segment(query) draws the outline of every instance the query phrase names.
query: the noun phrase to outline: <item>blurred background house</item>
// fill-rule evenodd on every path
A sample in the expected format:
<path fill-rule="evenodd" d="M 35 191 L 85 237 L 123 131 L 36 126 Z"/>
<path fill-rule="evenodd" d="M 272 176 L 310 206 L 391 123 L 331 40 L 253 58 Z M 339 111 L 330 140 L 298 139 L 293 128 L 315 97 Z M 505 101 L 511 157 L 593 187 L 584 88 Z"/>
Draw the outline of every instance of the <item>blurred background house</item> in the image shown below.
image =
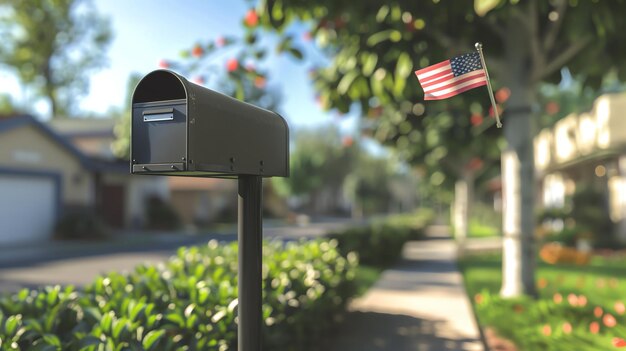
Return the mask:
<path fill-rule="evenodd" d="M 0 224 L 0 243 L 13 243 L 50 238 L 56 223 L 65 216 L 73 214 L 92 215 L 97 214 L 106 226 L 115 229 L 141 226 L 145 223 L 146 197 L 157 195 L 164 198 L 169 197 L 167 180 L 156 177 L 129 177 L 127 163 L 113 158 L 105 145 L 109 145 L 112 137 L 112 124 L 107 120 L 99 121 L 74 119 L 45 124 L 28 115 L 0 119 L 0 186 Z M 89 127 L 92 122 L 94 128 Z"/>
<path fill-rule="evenodd" d="M 535 139 L 535 155 L 536 171 L 539 182 L 539 200 L 544 209 L 540 219 L 552 230 L 571 236 L 570 240 L 591 240 L 595 246 L 606 247 L 626 244 L 626 121 L 623 116 L 626 109 L 626 93 L 601 95 L 594 103 L 589 113 L 571 114 L 560 120 L 553 127 L 542 130 Z"/>

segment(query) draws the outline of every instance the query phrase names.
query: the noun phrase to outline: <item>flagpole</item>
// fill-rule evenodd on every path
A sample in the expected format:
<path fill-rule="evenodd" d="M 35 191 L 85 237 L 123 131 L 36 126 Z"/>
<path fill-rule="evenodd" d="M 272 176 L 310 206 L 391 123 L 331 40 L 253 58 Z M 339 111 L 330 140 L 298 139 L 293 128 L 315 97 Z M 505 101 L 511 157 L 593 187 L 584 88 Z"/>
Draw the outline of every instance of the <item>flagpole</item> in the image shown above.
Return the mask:
<path fill-rule="evenodd" d="M 494 97 L 490 79 L 484 57 L 482 49 L 482 43 L 478 42 L 474 44 L 479 54 L 486 78 L 488 90 L 492 106 L 496 118 L 496 122 L 497 128 L 502 128 L 502 123 L 501 123 L 499 114 Z"/>

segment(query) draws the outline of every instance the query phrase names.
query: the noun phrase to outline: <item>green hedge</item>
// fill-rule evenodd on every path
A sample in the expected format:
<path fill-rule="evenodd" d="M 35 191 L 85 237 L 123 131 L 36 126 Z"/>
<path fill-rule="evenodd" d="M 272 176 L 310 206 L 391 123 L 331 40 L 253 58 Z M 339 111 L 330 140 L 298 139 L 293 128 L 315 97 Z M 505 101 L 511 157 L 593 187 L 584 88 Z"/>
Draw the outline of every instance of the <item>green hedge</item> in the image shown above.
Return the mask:
<path fill-rule="evenodd" d="M 128 275 L 112 273 L 99 277 L 82 292 L 72 287 L 62 288 L 58 286 L 34 290 L 25 289 L 16 294 L 0 299 L 0 348 L 6 350 L 237 350 L 237 329 L 235 321 L 237 305 L 237 244 L 218 245 L 214 240 L 204 247 L 181 248 L 175 256 L 165 263 L 156 265 L 141 265 Z M 272 243 L 264 245 L 264 350 L 305 350 L 327 332 L 337 314 L 342 311 L 347 300 L 355 291 L 354 278 L 358 262 L 355 254 L 341 255 L 337 249 L 337 241 L 331 240 L 300 243 Z"/>
<path fill-rule="evenodd" d="M 363 264 L 385 267 L 393 263 L 397 260 L 401 253 L 402 248 L 407 241 L 421 238 L 425 227 L 431 222 L 434 216 L 434 212 L 425 208 L 413 213 L 395 215 L 379 219 L 373 220 L 372 223 L 362 227 L 351 228 L 342 232 L 331 234 L 330 237 L 337 240 L 340 252 L 345 255 L 351 252 L 357 252 L 359 255 L 359 261 Z"/>

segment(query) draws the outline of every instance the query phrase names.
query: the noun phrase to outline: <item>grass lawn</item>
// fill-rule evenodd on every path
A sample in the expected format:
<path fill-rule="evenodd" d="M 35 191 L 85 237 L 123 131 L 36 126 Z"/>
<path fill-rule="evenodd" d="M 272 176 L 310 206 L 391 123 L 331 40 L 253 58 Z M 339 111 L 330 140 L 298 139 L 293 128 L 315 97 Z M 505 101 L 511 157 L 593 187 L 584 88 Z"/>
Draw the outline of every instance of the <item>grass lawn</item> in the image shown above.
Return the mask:
<path fill-rule="evenodd" d="M 501 284 L 501 257 L 497 255 L 482 255 L 463 258 L 460 262 L 460 267 L 464 275 L 467 290 L 473 302 L 481 326 L 494 328 L 501 336 L 511 340 L 523 351 L 550 350 L 570 350 L 574 351 L 609 350 L 620 348 L 622 344 L 626 347 L 626 324 L 626 256 L 594 257 L 587 266 L 538 264 L 536 277 L 540 297 L 536 300 L 526 298 L 503 300 L 498 295 Z"/>
<path fill-rule="evenodd" d="M 485 225 L 478 221 L 474 220 L 470 220 L 469 225 L 468 232 L 469 238 L 474 238 L 493 237 L 501 235 L 499 227 L 494 226 L 490 225 Z"/>

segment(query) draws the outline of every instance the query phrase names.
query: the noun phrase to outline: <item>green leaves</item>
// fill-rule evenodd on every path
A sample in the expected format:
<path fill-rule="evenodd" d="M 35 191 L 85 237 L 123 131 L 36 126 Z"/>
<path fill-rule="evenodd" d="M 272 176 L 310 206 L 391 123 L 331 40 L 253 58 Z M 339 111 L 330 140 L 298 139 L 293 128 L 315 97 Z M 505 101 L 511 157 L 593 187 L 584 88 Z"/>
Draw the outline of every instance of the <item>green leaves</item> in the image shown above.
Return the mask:
<path fill-rule="evenodd" d="M 476 13 L 480 16 L 484 16 L 490 11 L 499 5 L 502 1 L 503 0 L 474 0 L 474 9 Z"/>
<path fill-rule="evenodd" d="M 237 326 L 235 322 L 237 311 L 237 244 L 218 245 L 216 241 L 202 247 L 181 248 L 169 261 L 159 265 L 141 265 L 128 275 L 113 273 L 98 278 L 82 292 L 73 288 L 47 287 L 40 290 L 23 290 L 12 296 L 0 298 L 0 339 L 4 350 L 16 345 L 15 349 L 88 351 L 107 350 L 180 350 L 186 347 L 193 349 L 234 349 L 237 342 Z M 315 340 L 306 340 L 309 331 L 320 326 L 310 322 L 325 314 L 334 315 L 344 306 L 335 301 L 346 301 L 350 295 L 352 282 L 348 277 L 353 275 L 357 262 L 348 262 L 339 256 L 336 247 L 327 243 L 314 241 L 298 244 L 267 243 L 264 248 L 264 278 L 266 282 L 277 281 L 278 285 L 266 284 L 264 295 L 264 319 L 271 321 L 271 334 L 266 339 L 266 349 L 276 349 L 277 345 L 310 343 Z M 290 306 L 284 304 L 285 293 L 289 296 Z M 328 293 L 330 285 L 335 291 Z"/>
<path fill-rule="evenodd" d="M 156 346 L 158 346 L 158 343 L 163 337 L 165 333 L 165 330 L 154 330 L 149 332 L 145 335 L 145 336 L 142 341 L 142 345 L 145 350 L 156 350 Z"/>
<path fill-rule="evenodd" d="M 367 42 L 368 46 L 372 47 L 384 41 L 389 40 L 393 42 L 397 42 L 403 37 L 400 31 L 393 29 L 388 29 L 373 34 L 368 37 Z"/>

